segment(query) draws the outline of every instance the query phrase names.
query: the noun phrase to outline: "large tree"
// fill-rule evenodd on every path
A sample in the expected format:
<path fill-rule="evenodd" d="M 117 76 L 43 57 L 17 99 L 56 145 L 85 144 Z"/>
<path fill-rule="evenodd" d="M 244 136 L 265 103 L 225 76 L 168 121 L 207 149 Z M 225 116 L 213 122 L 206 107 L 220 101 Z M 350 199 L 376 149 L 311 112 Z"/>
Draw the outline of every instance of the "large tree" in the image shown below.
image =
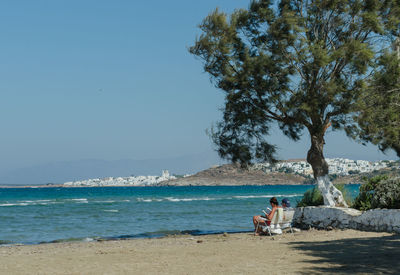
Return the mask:
<path fill-rule="evenodd" d="M 210 75 L 215 85 L 226 93 L 223 120 L 214 126 L 212 133 L 213 139 L 217 145 L 220 156 L 246 165 L 255 160 L 274 161 L 275 146 L 268 143 L 267 139 L 272 122 L 276 122 L 285 135 L 296 141 L 300 138 L 304 129 L 308 131 L 311 143 L 306 159 L 312 166 L 315 178 L 324 196 L 325 205 L 341 205 L 345 204 L 341 193 L 328 181 L 328 166 L 323 154 L 325 132 L 330 126 L 334 129 L 340 129 L 348 125 L 360 96 L 368 87 L 369 83 L 368 79 L 378 66 L 378 61 L 384 53 L 382 49 L 389 46 L 393 37 L 393 30 L 397 28 L 397 14 L 392 11 L 398 7 L 399 1 L 323 0 L 318 1 L 298 0 L 285 0 L 277 1 L 257 0 L 251 2 L 248 9 L 237 9 L 230 16 L 217 9 L 206 17 L 199 27 L 203 31 L 189 51 L 204 61 L 204 70 Z"/>

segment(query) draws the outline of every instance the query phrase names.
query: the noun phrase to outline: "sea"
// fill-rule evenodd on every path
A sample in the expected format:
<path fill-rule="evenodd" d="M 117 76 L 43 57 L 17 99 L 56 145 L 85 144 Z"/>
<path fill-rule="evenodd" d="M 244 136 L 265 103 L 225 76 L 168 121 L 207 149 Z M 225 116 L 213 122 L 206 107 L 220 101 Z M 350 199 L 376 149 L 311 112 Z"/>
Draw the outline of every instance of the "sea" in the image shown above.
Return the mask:
<path fill-rule="evenodd" d="M 173 234 L 189 234 L 196 235 L 222 233 L 248 232 L 253 231 L 252 216 L 262 214 L 262 210 L 269 206 L 269 199 L 274 196 L 280 201 L 284 198 L 288 198 L 294 207 L 301 198 L 304 193 L 314 185 L 275 185 L 273 186 L 214 186 L 156 187 L 111 187 L 49 188 L 0 188 L 0 245 L 32 244 L 58 242 L 81 241 L 90 241 L 114 239 L 147 238 L 160 237 Z M 353 199 L 359 192 L 359 185 L 347 185 L 346 189 Z"/>

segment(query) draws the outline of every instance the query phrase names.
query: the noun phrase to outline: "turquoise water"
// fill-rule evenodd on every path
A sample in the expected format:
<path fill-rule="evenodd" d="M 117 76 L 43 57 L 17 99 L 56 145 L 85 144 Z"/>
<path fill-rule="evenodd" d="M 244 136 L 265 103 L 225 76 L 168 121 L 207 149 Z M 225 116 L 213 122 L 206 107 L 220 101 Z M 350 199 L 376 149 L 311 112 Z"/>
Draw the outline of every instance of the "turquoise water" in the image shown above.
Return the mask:
<path fill-rule="evenodd" d="M 17 243 L 30 244 L 44 242 L 78 240 L 90 240 L 98 238 L 127 238 L 161 236 L 167 234 L 186 232 L 194 234 L 246 231 L 252 230 L 252 216 L 262 214 L 261 210 L 269 206 L 269 199 L 274 195 L 280 200 L 285 197 L 289 198 L 293 206 L 300 200 L 304 192 L 314 186 L 308 185 L 298 186 L 256 186 L 158 187 L 104 187 L 82 188 L 20 188 L 0 189 L 0 244 Z M 353 197 L 358 193 L 359 185 L 349 185 L 348 188 Z"/>

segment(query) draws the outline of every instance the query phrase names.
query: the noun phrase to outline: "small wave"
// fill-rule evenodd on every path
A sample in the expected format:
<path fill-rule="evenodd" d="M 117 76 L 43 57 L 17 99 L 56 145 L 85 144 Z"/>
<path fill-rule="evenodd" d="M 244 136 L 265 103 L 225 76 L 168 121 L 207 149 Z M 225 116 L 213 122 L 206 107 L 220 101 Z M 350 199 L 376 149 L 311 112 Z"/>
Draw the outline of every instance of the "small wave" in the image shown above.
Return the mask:
<path fill-rule="evenodd" d="M 131 239 L 146 238 L 157 238 L 164 237 L 170 235 L 190 235 L 195 236 L 208 235 L 228 233 L 228 234 L 241 233 L 246 233 L 253 232 L 253 230 L 199 230 L 193 229 L 195 230 L 163 230 L 151 232 L 147 232 L 136 234 L 128 235 L 124 235 L 109 237 L 98 237 L 93 239 L 97 241 L 112 240 Z"/>
<path fill-rule="evenodd" d="M 182 201 L 182 199 L 172 198 L 174 197 L 169 197 L 165 199 L 168 201 L 173 202 L 177 202 Z"/>
<path fill-rule="evenodd" d="M 13 242 L 6 240 L 0 240 L 0 246 L 11 244 Z"/>
<path fill-rule="evenodd" d="M 54 240 L 50 241 L 47 241 L 39 242 L 40 244 L 51 243 L 56 243 L 73 242 L 80 242 L 85 241 L 83 242 L 93 241 L 93 239 L 87 237 L 85 238 L 77 238 L 71 237 L 73 238 L 59 239 Z"/>
<path fill-rule="evenodd" d="M 82 240 L 85 242 L 92 242 L 95 240 L 93 238 L 87 237 Z"/>
<path fill-rule="evenodd" d="M 256 195 L 238 196 L 233 196 L 233 198 L 243 199 L 256 198 L 263 198 L 282 197 L 292 197 L 303 196 L 303 194 L 297 194 L 287 195 L 279 194 L 275 194 L 273 195 Z"/>
<path fill-rule="evenodd" d="M 193 198 L 179 198 L 171 197 L 168 197 L 164 198 L 137 198 L 137 201 L 140 202 L 160 202 L 164 201 L 175 202 L 182 202 L 199 201 L 203 201 L 216 200 L 225 199 L 223 198 L 211 198 L 207 197 Z"/>
<path fill-rule="evenodd" d="M 137 198 L 137 201 L 140 202 L 151 202 L 155 201 L 160 202 L 164 200 L 162 199 L 149 199 L 141 198 Z"/>
<path fill-rule="evenodd" d="M 279 194 L 276 194 L 272 195 L 246 195 L 240 196 L 218 197 L 203 197 L 181 198 L 172 197 L 158 198 L 137 198 L 136 200 L 139 202 L 160 202 L 164 201 L 173 202 L 182 202 L 201 201 L 208 201 L 223 200 L 242 199 L 240 200 L 247 199 L 269 198 L 276 196 L 275 197 L 281 198 L 285 197 L 287 197 L 285 198 L 302 196 L 304 194 L 295 194 L 287 195 Z"/>
<path fill-rule="evenodd" d="M 69 201 L 73 201 L 79 203 L 88 203 L 88 200 L 85 198 L 80 198 L 76 199 L 69 199 Z"/>
<path fill-rule="evenodd" d="M 48 200 L 38 200 L 36 201 L 20 201 L 16 203 L 8 203 L 0 204 L 0 207 L 15 206 L 29 206 L 40 205 L 44 205 L 57 204 L 57 202 Z"/>
<path fill-rule="evenodd" d="M 28 203 L 36 203 L 51 202 L 55 200 L 32 200 L 34 201 L 30 200 L 25 200 L 27 201 L 19 201 L 17 202 Z"/>
<path fill-rule="evenodd" d="M 233 196 L 233 198 L 243 199 L 254 198 L 270 198 L 274 196 L 272 195 L 258 195 L 260 196 L 253 195 L 249 195 L 247 196 Z"/>
<path fill-rule="evenodd" d="M 109 210 L 102 210 L 105 212 L 119 212 L 119 210 L 116 210 L 113 209 Z"/>
<path fill-rule="evenodd" d="M 25 203 L 6 203 L 4 204 L 0 204 L 0 207 L 17 206 L 26 206 L 31 204 Z"/>
<path fill-rule="evenodd" d="M 92 202 L 99 203 L 113 203 L 116 201 L 110 200 L 106 200 L 104 201 L 94 201 Z"/>
<path fill-rule="evenodd" d="M 225 199 L 223 198 L 211 198 L 207 197 L 191 198 L 178 198 L 168 197 L 170 198 L 166 198 L 166 200 L 174 202 L 178 202 L 183 201 L 185 202 L 190 201 L 205 201 L 216 200 Z"/>

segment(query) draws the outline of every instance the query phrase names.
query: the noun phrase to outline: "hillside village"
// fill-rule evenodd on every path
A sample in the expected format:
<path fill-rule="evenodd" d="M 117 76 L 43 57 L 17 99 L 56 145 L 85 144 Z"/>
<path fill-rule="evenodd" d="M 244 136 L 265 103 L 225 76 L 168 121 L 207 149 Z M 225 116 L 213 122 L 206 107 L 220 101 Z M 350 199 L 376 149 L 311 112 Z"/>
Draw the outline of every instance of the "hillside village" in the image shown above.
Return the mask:
<path fill-rule="evenodd" d="M 109 177 L 101 179 L 95 178 L 97 179 L 90 179 L 86 180 L 76 181 L 67 182 L 62 185 L 65 187 L 82 187 L 87 186 L 92 187 L 99 186 L 150 186 L 160 184 L 158 183 L 162 182 L 175 179 L 177 178 L 174 176 L 169 174 L 169 171 L 163 169 L 161 176 L 147 176 L 115 177 Z"/>
<path fill-rule="evenodd" d="M 371 172 L 390 167 L 399 167 L 399 161 L 390 160 L 386 160 L 374 162 L 363 160 L 354 160 L 339 158 L 327 158 L 326 160 L 329 166 L 329 174 L 341 176 L 345 176 L 353 174 L 366 173 Z M 261 170 L 267 173 L 276 172 L 293 173 L 298 174 L 304 176 L 312 176 L 313 173 L 311 165 L 304 160 L 299 160 L 295 161 L 285 161 L 279 162 L 274 165 L 270 165 L 269 163 L 258 163 L 253 165 L 250 169 L 257 170 Z"/>

